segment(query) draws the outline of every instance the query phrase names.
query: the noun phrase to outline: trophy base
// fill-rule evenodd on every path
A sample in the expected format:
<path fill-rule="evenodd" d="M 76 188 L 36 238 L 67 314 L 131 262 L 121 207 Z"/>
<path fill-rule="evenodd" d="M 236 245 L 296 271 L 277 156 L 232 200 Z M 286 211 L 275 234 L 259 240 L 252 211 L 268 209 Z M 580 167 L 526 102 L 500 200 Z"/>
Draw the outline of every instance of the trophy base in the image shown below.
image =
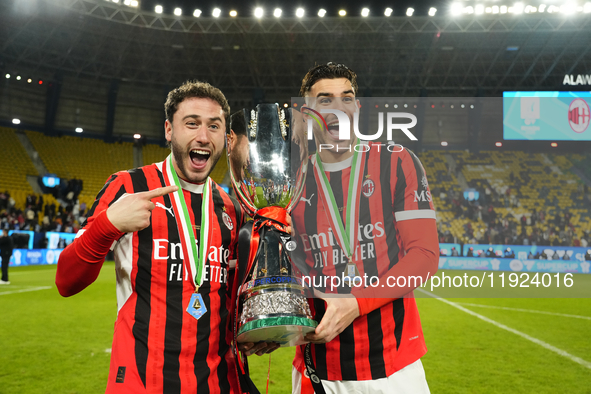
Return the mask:
<path fill-rule="evenodd" d="M 257 343 L 260 342 L 274 342 L 279 343 L 280 347 L 297 346 L 308 342 L 303 339 L 306 334 L 313 331 L 318 323 L 312 319 L 300 317 L 288 316 L 272 317 L 254 320 L 244 324 L 240 327 L 237 339 L 238 343 L 245 342 Z"/>

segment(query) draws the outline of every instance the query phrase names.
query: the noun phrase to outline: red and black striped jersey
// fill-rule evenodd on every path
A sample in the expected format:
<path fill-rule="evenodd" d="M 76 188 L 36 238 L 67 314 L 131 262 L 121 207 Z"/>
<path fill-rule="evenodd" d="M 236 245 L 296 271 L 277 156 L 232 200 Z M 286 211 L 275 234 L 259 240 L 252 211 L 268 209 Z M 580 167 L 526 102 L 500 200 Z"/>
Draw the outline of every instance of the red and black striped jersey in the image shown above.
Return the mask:
<path fill-rule="evenodd" d="M 359 202 L 359 224 L 356 232 L 358 243 L 352 259 L 361 275 L 382 277 L 406 255 L 404 234 L 400 232 L 401 222 L 409 223 L 414 219 L 432 219 L 432 228 L 436 228 L 435 213 L 424 168 L 417 157 L 410 151 L 397 145 L 391 150 L 382 145 L 370 143 L 368 153 L 364 156 L 365 163 Z M 427 353 L 418 312 L 414 298 L 398 298 L 381 307 L 359 317 L 337 337 L 327 344 L 311 346 L 318 377 L 328 380 L 370 380 L 386 377 L 417 360 Z M 346 269 L 348 258 L 339 245 L 328 220 L 324 205 L 320 200 L 314 173 L 311 169 L 307 174 L 304 191 L 300 201 L 292 213 L 292 218 L 298 242 L 306 253 L 306 260 L 311 276 L 320 277 L 347 276 Z M 324 163 L 323 166 L 344 224 L 350 177 L 352 158 L 339 163 Z M 327 305 L 322 299 L 309 299 L 317 321 L 321 321 Z M 297 348 L 294 366 L 300 370 L 303 365 L 302 352 Z M 345 287 L 339 287 L 338 292 L 351 292 Z M 409 264 L 408 258 L 403 264 Z"/>
<path fill-rule="evenodd" d="M 185 311 L 195 288 L 184 260 L 179 231 L 169 195 L 153 199 L 156 208 L 152 210 L 150 226 L 138 232 L 125 234 L 112 245 L 116 266 L 118 313 L 115 328 L 107 393 L 239 393 L 234 359 L 232 353 L 231 306 L 230 259 L 234 259 L 238 231 L 242 223 L 242 212 L 237 202 L 229 197 L 217 184 L 213 183 L 211 192 L 215 211 L 210 220 L 210 239 L 200 292 L 208 311 L 198 321 Z M 113 174 L 98 195 L 82 231 L 92 225 L 94 219 L 125 193 L 141 192 L 165 186 L 161 162 L 153 165 Z M 199 242 L 199 229 L 201 222 L 202 186 L 181 181 L 187 208 Z"/>

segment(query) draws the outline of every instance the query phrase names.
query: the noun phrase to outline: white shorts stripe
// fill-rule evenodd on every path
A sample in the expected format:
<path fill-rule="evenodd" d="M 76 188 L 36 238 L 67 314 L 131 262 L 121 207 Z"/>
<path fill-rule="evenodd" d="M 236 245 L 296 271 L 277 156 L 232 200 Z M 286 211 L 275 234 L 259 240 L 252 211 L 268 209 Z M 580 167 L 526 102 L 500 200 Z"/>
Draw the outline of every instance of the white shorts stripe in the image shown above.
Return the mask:
<path fill-rule="evenodd" d="M 373 393 L 380 394 L 429 394 L 430 392 L 426 379 L 425 372 L 420 359 L 389 376 L 381 379 L 360 381 L 329 381 L 323 380 L 322 383 L 327 394 Z M 292 367 L 292 394 L 301 394 L 302 376 L 298 370 Z"/>

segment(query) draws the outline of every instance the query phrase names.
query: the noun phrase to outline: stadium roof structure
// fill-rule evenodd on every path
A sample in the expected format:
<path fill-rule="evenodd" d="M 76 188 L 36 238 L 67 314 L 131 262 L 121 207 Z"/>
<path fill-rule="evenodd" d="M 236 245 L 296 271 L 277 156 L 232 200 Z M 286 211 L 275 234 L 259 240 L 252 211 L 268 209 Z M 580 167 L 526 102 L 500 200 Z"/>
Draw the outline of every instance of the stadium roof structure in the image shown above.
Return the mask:
<path fill-rule="evenodd" d="M 268 96 L 288 98 L 296 94 L 302 77 L 313 64 L 331 61 L 345 63 L 358 73 L 361 94 L 377 96 L 498 96 L 505 90 L 562 90 L 565 74 L 591 74 L 591 14 L 562 15 L 558 14 L 483 15 L 394 17 L 306 17 L 302 18 L 206 17 L 180 16 L 157 14 L 101 0 L 13 0 L 0 3 L 0 69 L 5 72 L 31 71 L 46 75 L 62 74 L 84 79 L 129 81 L 140 84 L 172 86 L 190 78 L 205 79 L 228 94 L 251 96 L 253 90 L 262 89 Z"/>

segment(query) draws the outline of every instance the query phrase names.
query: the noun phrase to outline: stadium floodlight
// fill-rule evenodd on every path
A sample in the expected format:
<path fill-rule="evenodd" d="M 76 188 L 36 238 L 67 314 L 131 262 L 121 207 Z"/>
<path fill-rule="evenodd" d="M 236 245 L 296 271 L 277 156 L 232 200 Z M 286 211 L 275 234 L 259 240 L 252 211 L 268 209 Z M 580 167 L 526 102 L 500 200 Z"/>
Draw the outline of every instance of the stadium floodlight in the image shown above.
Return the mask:
<path fill-rule="evenodd" d="M 583 7 L 583 12 L 586 13 L 591 13 L 591 2 L 586 2 Z"/>
<path fill-rule="evenodd" d="M 212 12 L 212 16 L 216 18 L 218 18 L 221 14 L 221 9 L 219 8 L 214 8 Z"/>
<path fill-rule="evenodd" d="M 547 12 L 550 13 L 555 13 L 560 11 L 560 8 L 554 5 L 550 5 L 552 6 L 549 6 Z"/>
<path fill-rule="evenodd" d="M 545 4 L 540 4 L 538 8 L 538 12 L 542 13 L 546 11 L 547 5 Z"/>
<path fill-rule="evenodd" d="M 124 0 L 124 3 L 123 4 L 127 6 L 130 6 L 131 4 L 131 0 Z"/>
<path fill-rule="evenodd" d="M 468 6 L 464 8 L 463 12 L 467 14 L 473 14 L 474 12 L 474 7 L 470 6 Z"/>
<path fill-rule="evenodd" d="M 174 15 L 179 16 L 183 15 L 182 14 L 182 9 L 177 7 L 177 8 L 174 9 Z"/>
<path fill-rule="evenodd" d="M 524 4 L 520 2 L 518 2 L 513 5 L 513 13 L 516 14 L 522 14 L 524 10 Z"/>
<path fill-rule="evenodd" d="M 491 7 L 492 9 L 492 13 L 494 14 L 498 14 L 499 12 L 499 6 L 495 6 L 497 5 Z"/>
<path fill-rule="evenodd" d="M 320 9 L 318 12 L 318 16 L 322 18 L 323 17 L 325 16 L 327 11 L 324 9 Z"/>
<path fill-rule="evenodd" d="M 410 7 L 408 9 L 407 7 L 406 14 L 406 15 L 410 17 L 411 16 L 412 16 L 414 12 L 414 8 Z"/>
<path fill-rule="evenodd" d="M 566 15 L 571 15 L 575 13 L 576 11 L 576 4 L 572 2 L 567 2 L 560 6 L 560 12 Z"/>
<path fill-rule="evenodd" d="M 393 11 L 393 9 L 389 7 L 385 9 L 384 14 L 384 15 L 388 17 L 392 15 Z"/>
<path fill-rule="evenodd" d="M 119 0 L 112 0 L 113 3 L 119 3 Z"/>
<path fill-rule="evenodd" d="M 441 146 L 445 146 L 444 147 L 448 146 L 448 142 L 446 141 L 441 141 Z"/>
<path fill-rule="evenodd" d="M 77 127 L 76 129 L 75 127 L 75 132 L 77 133 L 81 133 L 83 132 L 83 128 L 79 127 Z"/>
<path fill-rule="evenodd" d="M 485 13 L 489 14 L 492 13 L 492 7 L 486 7 L 485 9 Z"/>
<path fill-rule="evenodd" d="M 195 17 L 200 17 L 202 12 L 201 10 L 197 9 L 195 9 L 193 15 Z"/>
<path fill-rule="evenodd" d="M 17 125 L 21 123 L 20 119 L 17 118 L 13 118 L 12 121 L 13 124 Z"/>
<path fill-rule="evenodd" d="M 264 16 L 264 9 L 261 7 L 256 7 L 254 11 L 254 15 L 255 17 L 260 19 L 261 18 Z"/>
<path fill-rule="evenodd" d="M 484 12 L 484 5 L 481 4 L 477 4 L 475 7 L 475 14 L 478 15 L 482 15 Z"/>
<path fill-rule="evenodd" d="M 232 17 L 236 17 L 238 14 L 236 10 L 231 10 L 229 13 L 230 16 Z"/>
<path fill-rule="evenodd" d="M 278 18 L 281 17 L 282 13 L 282 10 L 280 8 L 276 8 L 273 13 L 274 17 Z"/>
<path fill-rule="evenodd" d="M 502 14 L 506 14 L 508 11 L 508 7 L 504 5 L 503 4 L 500 8 L 500 13 Z"/>
<path fill-rule="evenodd" d="M 361 12 L 361 16 L 364 17 L 368 17 L 369 15 L 370 10 L 367 8 L 363 8 Z"/>
<path fill-rule="evenodd" d="M 305 10 L 302 8 L 297 8 L 296 12 L 296 16 L 299 18 L 300 18 L 304 17 L 305 13 Z"/>
<path fill-rule="evenodd" d="M 163 6 L 161 5 L 156 5 L 155 8 L 155 13 L 160 14 L 162 14 L 163 10 Z"/>
<path fill-rule="evenodd" d="M 12 76 L 8 73 L 5 75 L 6 79 L 8 79 Z"/>
<path fill-rule="evenodd" d="M 342 9 L 340 10 L 339 10 L 338 14 L 340 14 L 338 15 L 342 17 L 346 16 L 347 13 L 346 10 Z"/>
<path fill-rule="evenodd" d="M 434 16 L 436 15 L 437 9 L 433 7 L 431 7 L 428 12 L 429 17 L 430 16 Z"/>
<path fill-rule="evenodd" d="M 456 2 L 451 4 L 450 11 L 452 15 L 457 16 L 462 14 L 463 7 L 461 3 Z"/>
<path fill-rule="evenodd" d="M 136 0 L 132 0 L 131 2 L 131 6 L 133 7 L 137 7 L 139 6 L 139 2 Z"/>
<path fill-rule="evenodd" d="M 141 134 L 137 133 L 133 135 L 133 138 L 136 139 L 141 139 L 142 135 L 141 137 Z"/>

